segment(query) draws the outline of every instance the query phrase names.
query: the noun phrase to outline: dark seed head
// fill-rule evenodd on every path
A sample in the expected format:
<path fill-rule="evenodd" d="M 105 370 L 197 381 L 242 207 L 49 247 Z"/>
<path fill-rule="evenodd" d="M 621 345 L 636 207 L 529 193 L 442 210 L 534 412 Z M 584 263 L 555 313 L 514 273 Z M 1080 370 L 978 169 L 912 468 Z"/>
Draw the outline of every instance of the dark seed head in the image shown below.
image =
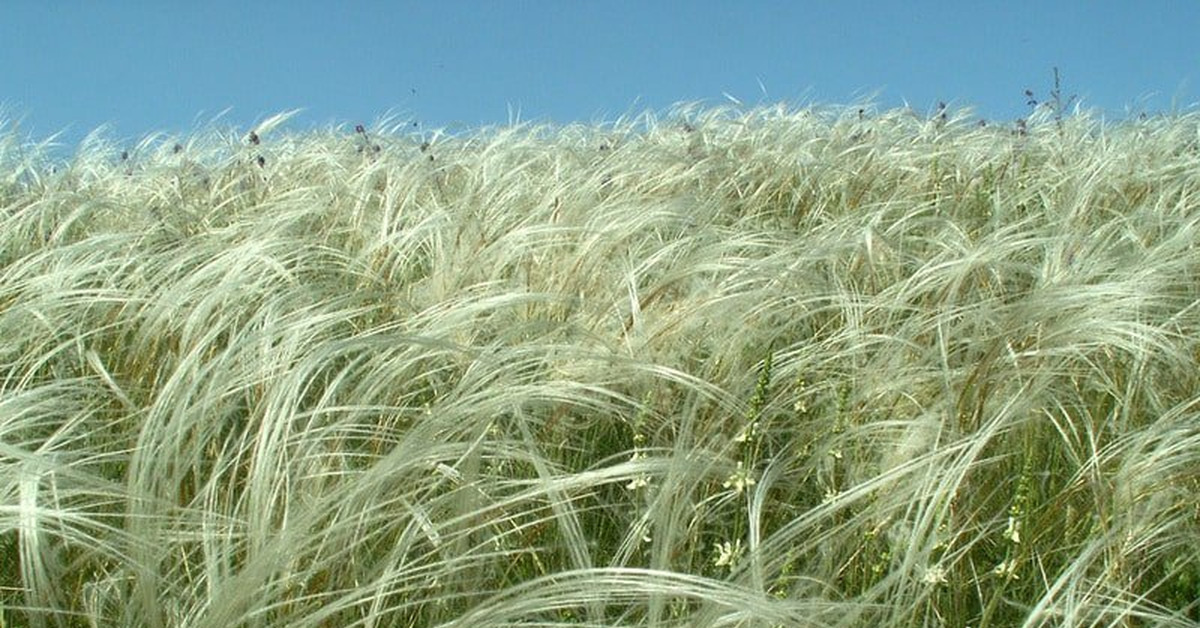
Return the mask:
<path fill-rule="evenodd" d="M 121 155 L 120 156 L 121 161 L 127 161 L 129 156 L 127 151 L 122 151 Z"/>
<path fill-rule="evenodd" d="M 365 129 L 363 125 L 359 124 L 355 126 L 355 132 L 362 135 L 365 135 Z"/>
<path fill-rule="evenodd" d="M 257 157 L 256 162 L 259 167 L 265 167 L 265 158 L 261 155 Z"/>
<path fill-rule="evenodd" d="M 253 145 L 257 145 L 260 143 L 260 139 L 256 132 L 251 131 L 248 137 L 248 141 Z"/>
<path fill-rule="evenodd" d="M 173 153 L 177 154 L 181 152 L 182 152 L 183 148 L 182 144 L 176 143 L 173 147 Z"/>

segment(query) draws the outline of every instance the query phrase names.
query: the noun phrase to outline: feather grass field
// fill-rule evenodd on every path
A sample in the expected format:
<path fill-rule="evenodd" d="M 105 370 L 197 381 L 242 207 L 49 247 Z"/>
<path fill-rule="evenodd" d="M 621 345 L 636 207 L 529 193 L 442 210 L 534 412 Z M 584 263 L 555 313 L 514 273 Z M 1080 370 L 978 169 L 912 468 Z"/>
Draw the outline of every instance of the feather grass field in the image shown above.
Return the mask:
<path fill-rule="evenodd" d="M 213 129 L 187 138 L 154 137 L 124 150 L 95 135 L 59 168 L 9 131 L 0 142 L 0 626 L 812 627 L 817 626 L 1195 626 L 1200 618 L 1200 120 L 1194 113 L 1112 123 L 1041 108 L 1020 125 L 978 125 L 967 110 L 923 117 L 906 110 L 683 107 L 660 119 L 650 115 L 606 125 L 501 127 L 461 136 L 406 136 L 403 124 L 288 133 L 277 115 L 246 135 Z"/>

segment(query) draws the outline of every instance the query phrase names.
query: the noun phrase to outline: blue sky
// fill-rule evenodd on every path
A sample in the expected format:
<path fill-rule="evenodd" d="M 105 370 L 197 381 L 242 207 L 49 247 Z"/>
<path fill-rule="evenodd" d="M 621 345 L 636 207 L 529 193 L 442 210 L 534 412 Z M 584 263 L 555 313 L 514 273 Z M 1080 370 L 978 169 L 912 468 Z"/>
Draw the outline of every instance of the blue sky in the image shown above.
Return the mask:
<path fill-rule="evenodd" d="M 112 140 L 132 141 L 151 132 L 185 133 L 230 110 L 219 122 L 245 128 L 273 113 L 303 107 L 290 128 L 373 122 L 386 113 L 420 122 L 422 128 L 459 131 L 521 119 L 547 122 L 604 121 L 648 110 L 663 112 L 680 101 L 722 104 L 727 93 L 745 103 L 848 104 L 871 98 L 880 108 L 907 104 L 926 112 L 940 100 L 973 108 L 984 118 L 1009 121 L 1027 113 L 1025 88 L 1045 99 L 1053 84 L 1052 67 L 1061 69 L 1064 96 L 1074 95 L 1110 116 L 1191 108 L 1200 97 L 1200 2 L 1070 2 L 949 2 L 844 0 L 833 2 L 640 1 L 414 2 L 292 1 L 108 2 L 8 0 L 0 26 L 0 116 L 23 135 L 39 140 L 61 130 L 68 146 L 104 123 Z"/>

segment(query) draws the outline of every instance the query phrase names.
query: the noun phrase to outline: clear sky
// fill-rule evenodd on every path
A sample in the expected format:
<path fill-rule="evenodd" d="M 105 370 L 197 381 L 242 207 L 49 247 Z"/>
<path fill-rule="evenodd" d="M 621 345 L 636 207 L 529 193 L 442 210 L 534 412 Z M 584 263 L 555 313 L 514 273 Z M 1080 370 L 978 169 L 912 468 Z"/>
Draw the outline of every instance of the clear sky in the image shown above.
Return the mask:
<path fill-rule="evenodd" d="M 1200 1 L 1140 1 L 936 2 L 917 0 L 801 2 L 602 0 L 381 2 L 274 0 L 123 1 L 7 0 L 0 18 L 0 118 L 29 138 L 42 139 L 60 130 L 69 146 L 103 123 L 111 140 L 132 141 L 151 132 L 181 133 L 194 130 L 229 108 L 219 123 L 245 127 L 281 110 L 305 109 L 290 128 L 373 122 L 385 114 L 454 132 L 521 119 L 546 122 L 603 121 L 648 110 L 663 112 L 677 102 L 727 103 L 726 94 L 745 103 L 850 104 L 868 99 L 885 108 L 907 104 L 924 113 L 943 100 L 954 106 L 973 106 L 981 118 L 1010 121 L 1028 112 L 1024 89 L 1045 99 L 1053 85 L 1052 67 L 1060 68 L 1064 96 L 1079 95 L 1083 104 L 1120 119 L 1132 112 L 1192 109 L 1200 96 Z"/>

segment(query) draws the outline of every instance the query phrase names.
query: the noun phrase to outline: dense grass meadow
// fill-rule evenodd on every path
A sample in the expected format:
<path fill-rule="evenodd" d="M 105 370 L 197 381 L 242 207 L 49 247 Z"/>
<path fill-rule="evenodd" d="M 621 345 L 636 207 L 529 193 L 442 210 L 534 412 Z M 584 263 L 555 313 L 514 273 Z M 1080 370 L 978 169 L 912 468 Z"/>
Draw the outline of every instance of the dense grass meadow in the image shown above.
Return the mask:
<path fill-rule="evenodd" d="M 411 627 L 1197 626 L 1200 613 L 1200 114 L 1184 113 L 1115 122 L 1040 105 L 1026 121 L 982 124 L 967 110 L 879 110 L 869 107 L 686 108 L 599 125 L 495 127 L 460 135 L 414 132 L 406 122 L 289 132 L 281 114 L 248 131 L 213 129 L 124 146 L 94 135 L 64 164 L 10 130 L 0 133 L 0 626 Z"/>

